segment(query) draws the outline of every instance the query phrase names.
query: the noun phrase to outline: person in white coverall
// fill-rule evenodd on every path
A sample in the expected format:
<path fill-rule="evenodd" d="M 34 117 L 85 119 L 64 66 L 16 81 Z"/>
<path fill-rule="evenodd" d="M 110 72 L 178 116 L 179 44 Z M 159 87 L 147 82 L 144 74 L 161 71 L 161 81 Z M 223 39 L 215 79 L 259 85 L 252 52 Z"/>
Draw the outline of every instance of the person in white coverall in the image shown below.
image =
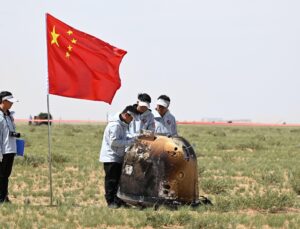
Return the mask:
<path fill-rule="evenodd" d="M 170 113 L 169 108 L 168 110 L 170 103 L 170 99 L 169 97 L 165 95 L 160 95 L 162 96 L 159 96 L 157 101 L 156 112 L 154 112 L 155 128 L 155 133 L 168 135 L 169 136 L 174 136 L 178 135 L 177 130 L 176 120 L 174 116 Z"/>
<path fill-rule="evenodd" d="M 6 203 L 10 202 L 8 195 L 8 188 L 9 178 L 11 174 L 12 169 L 15 155 L 17 151 L 16 146 L 16 137 L 20 137 L 20 134 L 16 132 L 16 128 L 14 122 L 14 120 L 9 109 L 12 107 L 13 103 L 17 101 L 10 92 L 6 91 L 2 91 L 0 94 L 0 203 Z"/>
<path fill-rule="evenodd" d="M 146 130 L 154 132 L 155 129 L 154 116 L 149 108 L 150 108 L 151 98 L 148 94 L 144 93 L 140 93 L 142 94 L 138 94 L 138 99 L 137 104 L 132 105 L 137 109 L 138 113 L 139 114 L 135 115 L 134 120 L 130 123 L 129 128 L 129 133 L 127 133 L 131 136 L 137 136 L 142 133 L 143 130 Z"/>
<path fill-rule="evenodd" d="M 105 180 L 104 184 L 105 192 L 105 197 L 107 204 L 109 208 L 117 208 L 123 205 L 125 203 L 117 197 L 117 192 L 120 178 L 122 170 L 122 165 L 125 153 L 125 149 L 134 143 L 136 137 L 130 138 L 127 135 L 129 122 L 130 124 L 133 118 L 137 113 L 136 109 L 132 106 L 128 106 L 119 114 L 110 119 L 105 129 L 101 148 L 99 161 L 103 163 L 105 174 Z"/>

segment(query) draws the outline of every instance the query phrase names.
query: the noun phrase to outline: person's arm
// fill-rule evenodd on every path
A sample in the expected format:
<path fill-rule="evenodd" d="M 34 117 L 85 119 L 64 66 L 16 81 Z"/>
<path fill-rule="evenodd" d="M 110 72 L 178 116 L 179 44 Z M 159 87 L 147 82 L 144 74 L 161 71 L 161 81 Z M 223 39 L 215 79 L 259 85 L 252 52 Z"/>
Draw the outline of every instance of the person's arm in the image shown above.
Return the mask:
<path fill-rule="evenodd" d="M 2 153 L 3 145 L 3 131 L 4 127 L 3 124 L 3 120 L 0 120 L 0 162 L 2 162 L 3 156 L 3 151 Z"/>
<path fill-rule="evenodd" d="M 147 127 L 147 130 L 150 130 L 154 132 L 155 130 L 155 123 L 154 116 L 151 112 L 152 115 L 149 117 L 151 117 L 149 121 L 149 123 Z"/>
<path fill-rule="evenodd" d="M 136 123 L 134 119 L 129 125 L 129 128 L 127 132 L 127 139 L 136 138 L 139 134 L 139 130 L 137 133 L 136 131 Z"/>
<path fill-rule="evenodd" d="M 178 135 L 177 130 L 177 125 L 175 117 L 173 115 L 173 119 L 171 127 L 171 135 L 173 136 Z"/>
<path fill-rule="evenodd" d="M 125 147 L 130 145 L 133 144 L 134 140 L 134 138 L 128 139 L 125 138 L 125 139 L 120 138 L 121 132 L 122 130 L 120 126 L 114 125 L 116 126 L 112 126 L 109 131 L 109 137 L 111 146 L 118 147 Z"/>

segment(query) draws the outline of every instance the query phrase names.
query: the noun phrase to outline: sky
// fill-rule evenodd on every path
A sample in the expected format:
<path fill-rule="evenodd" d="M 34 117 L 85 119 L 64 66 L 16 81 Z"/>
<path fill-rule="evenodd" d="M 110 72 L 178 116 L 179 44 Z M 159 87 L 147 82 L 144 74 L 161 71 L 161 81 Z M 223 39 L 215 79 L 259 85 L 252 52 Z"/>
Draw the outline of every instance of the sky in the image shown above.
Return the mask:
<path fill-rule="evenodd" d="M 32 115 L 47 111 L 47 59 L 45 14 L 49 13 L 60 20 L 77 29 L 97 37 L 127 52 L 120 66 L 121 87 L 117 92 L 111 105 L 101 102 L 75 99 L 49 95 L 50 112 L 55 119 L 106 120 L 107 115 L 121 111 L 125 106 L 136 102 L 138 93 L 145 92 L 152 97 L 151 109 L 155 109 L 155 101 L 160 94 L 167 94 L 171 99 L 170 110 L 179 121 L 200 121 L 207 118 L 217 118 L 225 120 L 250 119 L 254 122 L 287 123 L 300 123 L 300 13 L 300 1 L 296 0 L 153 0 L 118 0 L 52 1 L 14 0 L 8 1 L 0 0 L 0 90 L 10 90 L 20 101 L 13 106 L 16 118 L 27 118 Z"/>

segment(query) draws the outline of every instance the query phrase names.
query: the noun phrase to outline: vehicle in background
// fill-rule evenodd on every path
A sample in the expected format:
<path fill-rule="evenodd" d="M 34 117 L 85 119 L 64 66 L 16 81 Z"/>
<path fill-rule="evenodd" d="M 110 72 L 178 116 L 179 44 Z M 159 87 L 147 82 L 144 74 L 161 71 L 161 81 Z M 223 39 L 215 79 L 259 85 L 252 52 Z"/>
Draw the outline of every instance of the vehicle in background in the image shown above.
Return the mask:
<path fill-rule="evenodd" d="M 39 126 L 42 125 L 48 125 L 48 113 L 41 113 L 43 112 L 39 113 L 36 117 L 35 115 L 33 118 L 32 124 L 35 125 Z M 51 126 L 52 123 L 52 116 L 53 115 L 49 114 L 49 122 Z"/>

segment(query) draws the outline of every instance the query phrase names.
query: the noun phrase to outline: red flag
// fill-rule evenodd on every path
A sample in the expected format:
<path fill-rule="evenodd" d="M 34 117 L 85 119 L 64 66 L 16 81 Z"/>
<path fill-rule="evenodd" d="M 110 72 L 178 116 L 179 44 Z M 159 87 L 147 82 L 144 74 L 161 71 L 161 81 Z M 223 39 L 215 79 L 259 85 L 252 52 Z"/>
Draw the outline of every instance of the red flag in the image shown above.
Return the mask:
<path fill-rule="evenodd" d="M 101 101 L 111 104 L 113 98 L 116 92 L 120 88 L 121 84 L 119 74 L 119 66 L 123 57 L 127 52 L 117 48 L 95 37 L 77 30 L 48 14 L 47 15 L 47 35 L 48 65 L 49 94 L 82 99 Z"/>

